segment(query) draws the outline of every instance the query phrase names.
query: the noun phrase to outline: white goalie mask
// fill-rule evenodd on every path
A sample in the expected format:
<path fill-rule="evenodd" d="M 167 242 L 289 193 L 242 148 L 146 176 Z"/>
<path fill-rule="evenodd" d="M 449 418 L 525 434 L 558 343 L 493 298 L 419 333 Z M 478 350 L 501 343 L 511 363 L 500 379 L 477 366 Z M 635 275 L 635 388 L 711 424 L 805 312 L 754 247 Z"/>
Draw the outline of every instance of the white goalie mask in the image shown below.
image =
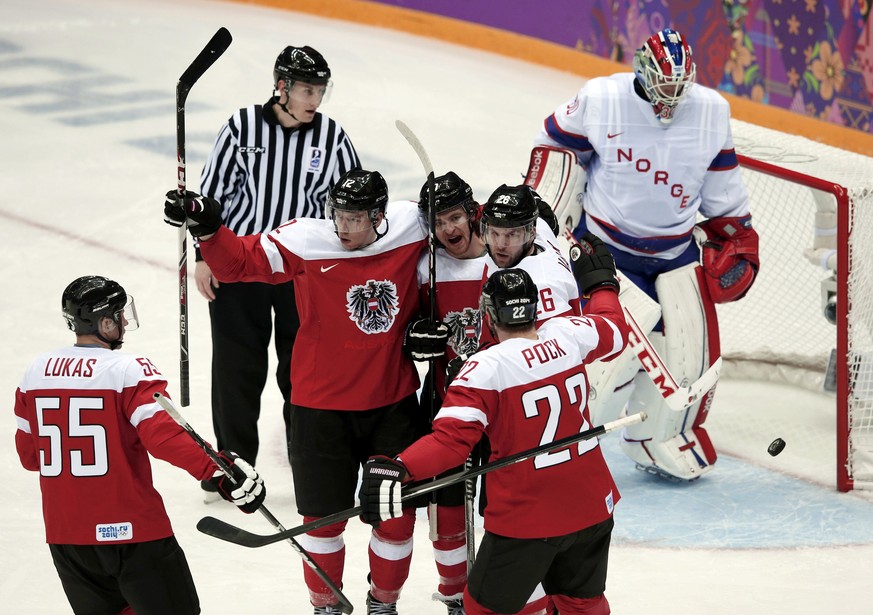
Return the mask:
<path fill-rule="evenodd" d="M 675 110 L 681 99 L 688 93 L 694 82 L 696 67 L 693 61 L 691 48 L 678 31 L 667 28 L 653 35 L 635 53 L 633 61 L 634 72 L 650 101 L 659 120 L 664 124 L 672 122 Z"/>

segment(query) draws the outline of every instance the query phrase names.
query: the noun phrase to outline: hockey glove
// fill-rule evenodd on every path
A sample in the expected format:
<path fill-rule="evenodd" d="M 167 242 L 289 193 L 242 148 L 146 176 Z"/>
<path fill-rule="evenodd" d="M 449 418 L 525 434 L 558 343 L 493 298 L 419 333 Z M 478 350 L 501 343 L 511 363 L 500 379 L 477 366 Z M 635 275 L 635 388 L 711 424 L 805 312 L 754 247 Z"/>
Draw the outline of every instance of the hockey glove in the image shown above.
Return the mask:
<path fill-rule="evenodd" d="M 403 350 L 416 361 L 425 361 L 444 356 L 449 334 L 449 327 L 441 321 L 433 321 L 429 319 L 419 319 L 409 324 L 404 335 Z"/>
<path fill-rule="evenodd" d="M 403 481 L 408 475 L 405 467 L 400 461 L 384 456 L 374 456 L 369 458 L 363 469 L 363 475 L 359 495 L 360 504 L 362 509 L 361 520 L 377 528 L 381 522 L 402 516 L 401 497 L 401 486 Z"/>
<path fill-rule="evenodd" d="M 223 450 L 219 454 L 231 470 L 232 479 L 226 476 L 223 471 L 217 470 L 209 481 L 216 487 L 219 494 L 226 500 L 231 502 L 237 506 L 245 513 L 249 514 L 255 512 L 262 504 L 266 495 L 266 491 L 263 480 L 253 466 L 232 451 Z"/>
<path fill-rule="evenodd" d="M 215 233 L 223 223 L 223 209 L 219 201 L 188 191 L 185 196 L 184 205 L 176 190 L 172 190 L 167 193 L 164 208 L 164 219 L 167 224 L 178 227 L 182 225 L 187 218 L 188 229 L 192 236 L 197 238 Z"/>
<path fill-rule="evenodd" d="M 460 372 L 466 361 L 466 357 L 458 356 L 449 361 L 446 368 L 446 388 L 448 388 Z"/>
<path fill-rule="evenodd" d="M 704 279 L 711 298 L 716 303 L 725 303 L 741 299 L 752 286 L 759 268 L 759 238 L 751 223 L 751 215 L 742 217 L 719 217 L 710 219 L 695 227 L 695 237 L 701 246 L 701 260 L 705 275 Z"/>
<path fill-rule="evenodd" d="M 619 287 L 614 259 L 606 245 L 594 234 L 587 232 L 583 236 L 580 242 L 571 246 L 570 255 L 572 270 L 581 294 L 585 298 L 589 297 L 592 292 L 603 287 L 611 287 L 618 291 Z"/>

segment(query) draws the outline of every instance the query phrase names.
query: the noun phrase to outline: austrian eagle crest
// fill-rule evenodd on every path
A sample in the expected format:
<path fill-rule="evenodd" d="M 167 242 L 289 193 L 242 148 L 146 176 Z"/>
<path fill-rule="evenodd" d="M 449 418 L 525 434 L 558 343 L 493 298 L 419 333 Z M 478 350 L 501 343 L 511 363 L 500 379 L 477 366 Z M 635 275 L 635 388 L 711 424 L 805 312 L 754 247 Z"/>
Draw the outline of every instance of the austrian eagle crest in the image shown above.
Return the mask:
<path fill-rule="evenodd" d="M 376 334 L 388 331 L 391 327 L 399 310 L 399 300 L 396 285 L 389 280 L 376 281 L 368 280 L 365 284 L 352 286 L 347 293 L 347 309 L 349 313 L 349 317 L 365 334 Z"/>
<path fill-rule="evenodd" d="M 478 348 L 481 329 L 481 318 L 479 310 L 467 307 L 459 311 L 448 312 L 443 320 L 450 329 L 448 344 L 458 356 L 463 355 L 468 356 L 476 352 Z"/>

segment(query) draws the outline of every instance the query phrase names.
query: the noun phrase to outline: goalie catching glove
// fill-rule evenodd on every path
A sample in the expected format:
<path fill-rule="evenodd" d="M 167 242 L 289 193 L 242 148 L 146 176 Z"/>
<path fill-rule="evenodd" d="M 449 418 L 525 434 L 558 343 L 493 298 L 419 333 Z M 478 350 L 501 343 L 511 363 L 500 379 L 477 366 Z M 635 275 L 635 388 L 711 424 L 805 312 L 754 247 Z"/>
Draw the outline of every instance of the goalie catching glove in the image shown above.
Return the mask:
<path fill-rule="evenodd" d="M 164 208 L 164 221 L 171 226 L 180 227 L 187 221 L 189 231 L 193 237 L 197 238 L 213 234 L 223 225 L 223 208 L 218 201 L 189 191 L 185 193 L 184 203 L 177 190 L 172 190 L 167 193 Z"/>
<path fill-rule="evenodd" d="M 363 469 L 362 483 L 359 492 L 359 499 L 362 510 L 360 519 L 374 527 L 378 527 L 380 523 L 398 517 L 402 516 L 401 493 L 401 484 L 408 476 L 405 466 L 398 460 L 383 456 L 374 456 L 369 458 Z"/>
<path fill-rule="evenodd" d="M 591 293 L 603 287 L 612 287 L 618 292 L 620 288 L 616 273 L 616 269 L 613 257 L 609 250 L 602 240 L 592 233 L 586 232 L 579 242 L 571 246 L 569 253 L 571 262 L 572 270 L 581 294 L 585 298 L 590 297 Z"/>
<path fill-rule="evenodd" d="M 751 215 L 742 217 L 720 217 L 709 219 L 695 227 L 695 236 L 701 247 L 701 258 L 705 282 L 711 298 L 715 303 L 725 303 L 734 301 L 743 297 L 751 287 L 759 269 L 758 235 L 751 225 Z"/>
<path fill-rule="evenodd" d="M 419 319 L 409 324 L 404 335 L 403 350 L 416 361 L 425 361 L 444 356 L 449 334 L 449 327 L 441 321 L 435 321 L 428 319 Z"/>
<path fill-rule="evenodd" d="M 226 464 L 232 473 L 232 479 L 221 470 L 217 470 L 209 481 L 223 498 L 239 507 L 242 511 L 248 514 L 255 512 L 262 504 L 266 496 L 266 490 L 261 477 L 254 467 L 235 453 L 231 451 L 223 450 L 218 455 Z"/>

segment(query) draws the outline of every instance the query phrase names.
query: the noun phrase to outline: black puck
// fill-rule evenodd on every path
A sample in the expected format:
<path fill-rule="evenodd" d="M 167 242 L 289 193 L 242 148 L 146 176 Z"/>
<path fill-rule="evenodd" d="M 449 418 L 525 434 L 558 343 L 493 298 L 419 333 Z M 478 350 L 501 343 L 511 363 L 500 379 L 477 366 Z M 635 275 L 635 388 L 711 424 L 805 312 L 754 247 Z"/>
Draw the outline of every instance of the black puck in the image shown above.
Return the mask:
<path fill-rule="evenodd" d="M 784 449 L 786 445 L 785 441 L 781 438 L 777 438 L 770 444 L 767 450 L 770 455 L 775 457 L 781 453 Z"/>

